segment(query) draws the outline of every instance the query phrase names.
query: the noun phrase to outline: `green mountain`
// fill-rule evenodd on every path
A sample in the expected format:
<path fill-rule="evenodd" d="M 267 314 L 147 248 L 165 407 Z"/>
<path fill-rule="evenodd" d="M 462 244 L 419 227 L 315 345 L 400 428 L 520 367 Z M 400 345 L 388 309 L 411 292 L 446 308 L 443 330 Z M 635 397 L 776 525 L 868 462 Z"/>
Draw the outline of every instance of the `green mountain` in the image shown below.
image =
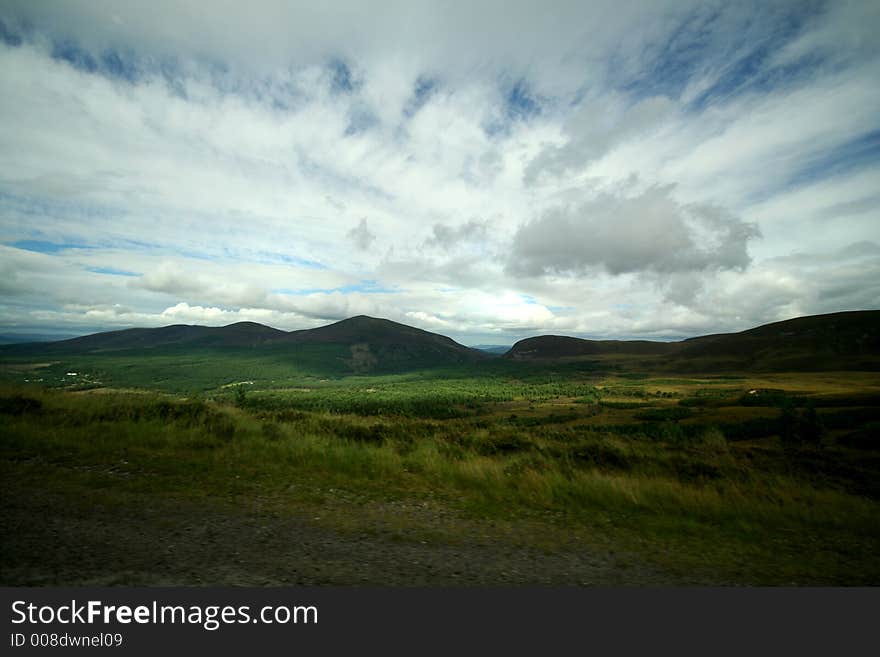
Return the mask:
<path fill-rule="evenodd" d="M 385 319 L 357 316 L 319 328 L 287 332 L 251 322 L 242 322 L 222 327 L 175 325 L 158 328 L 137 328 L 99 333 L 56 342 L 0 346 L 0 356 L 24 356 L 57 357 L 77 355 L 159 355 L 209 350 L 240 353 L 245 350 L 251 355 L 313 364 L 321 359 L 354 373 L 393 371 L 470 363 L 490 357 L 483 352 L 461 345 L 450 338 Z"/>
<path fill-rule="evenodd" d="M 643 341 L 593 340 L 563 336 L 548 335 L 524 339 L 518 342 L 505 354 L 506 358 L 518 360 L 565 358 L 614 354 L 651 355 L 667 354 L 675 350 L 675 343 Z"/>
<path fill-rule="evenodd" d="M 49 355 L 58 355 L 113 352 L 133 350 L 149 350 L 172 347 L 251 347 L 272 342 L 286 336 L 286 332 L 251 322 L 241 322 L 223 327 L 210 327 L 191 325 L 174 325 L 158 328 L 136 328 L 98 333 L 55 342 L 12 345 L 4 347 L 0 353 L 12 354 L 25 353 L 39 353 Z"/>
<path fill-rule="evenodd" d="M 843 312 L 803 317 L 772 323 L 737 333 L 706 336 L 683 341 L 674 357 L 675 362 L 700 366 L 704 364 L 729 365 L 752 370 L 880 370 L 880 310 Z"/>
<path fill-rule="evenodd" d="M 803 317 L 772 323 L 737 333 L 701 336 L 678 342 L 591 340 L 562 336 L 539 336 L 518 341 L 504 357 L 511 360 L 550 361 L 561 359 L 594 358 L 601 360 L 616 357 L 642 357 L 640 364 L 660 366 L 671 370 L 692 371 L 732 370 L 773 371 L 880 370 L 880 310 L 844 312 Z"/>
<path fill-rule="evenodd" d="M 313 329 L 295 331 L 286 335 L 282 342 L 293 344 L 330 344 L 345 345 L 351 353 L 349 364 L 354 371 L 410 369 L 433 366 L 463 364 L 485 359 L 488 355 L 460 344 L 448 337 L 385 319 L 357 316 L 330 325 Z"/>
<path fill-rule="evenodd" d="M 357 316 L 318 328 L 288 332 L 246 321 L 222 327 L 179 325 L 148 329 L 140 328 L 106 332 L 61 341 L 0 346 L 0 357 L 54 359 L 77 356 L 163 357 L 167 359 L 200 352 L 216 360 L 226 355 L 247 356 L 275 366 L 290 366 L 318 372 L 351 373 L 381 373 L 478 363 L 498 357 L 460 344 L 450 338 L 385 319 Z M 880 310 L 846 312 L 804 317 L 773 323 L 737 333 L 701 336 L 678 342 L 591 340 L 562 336 L 539 336 L 518 341 L 502 358 L 509 362 L 551 363 L 563 360 L 592 360 L 616 366 L 698 372 L 743 370 L 766 371 L 880 370 Z"/>

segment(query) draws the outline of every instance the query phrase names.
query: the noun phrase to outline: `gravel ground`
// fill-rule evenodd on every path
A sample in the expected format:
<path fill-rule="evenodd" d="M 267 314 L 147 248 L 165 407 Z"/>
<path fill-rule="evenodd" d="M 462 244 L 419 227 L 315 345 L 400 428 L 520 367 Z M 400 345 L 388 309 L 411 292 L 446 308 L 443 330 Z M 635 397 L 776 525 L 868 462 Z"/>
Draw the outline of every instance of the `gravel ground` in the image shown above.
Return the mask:
<path fill-rule="evenodd" d="M 20 487 L 8 481 L 2 486 L 0 557 L 0 582 L 5 585 L 80 585 L 109 586 L 214 585 L 283 586 L 339 585 L 400 586 L 567 585 L 579 586 L 699 584 L 650 567 L 632 556 L 589 547 L 573 536 L 547 542 L 545 523 L 527 521 L 506 523 L 484 522 L 462 517 L 440 505 L 396 503 L 352 503 L 342 494 L 307 510 L 284 510 L 274 501 L 251 499 L 245 502 L 177 500 L 169 497 L 142 499 L 130 494 L 107 505 L 90 507 L 59 492 Z"/>

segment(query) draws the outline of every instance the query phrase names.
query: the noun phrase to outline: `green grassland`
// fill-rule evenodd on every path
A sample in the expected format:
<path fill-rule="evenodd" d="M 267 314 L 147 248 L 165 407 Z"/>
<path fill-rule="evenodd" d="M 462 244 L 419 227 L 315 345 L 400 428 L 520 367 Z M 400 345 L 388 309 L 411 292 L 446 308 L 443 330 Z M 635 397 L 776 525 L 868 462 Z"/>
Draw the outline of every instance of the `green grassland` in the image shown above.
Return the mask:
<path fill-rule="evenodd" d="M 476 365 L 365 376 L 352 374 L 343 348 L 310 345 L 295 352 L 201 351 L 68 356 L 54 360 L 5 359 L 0 369 L 0 454 L 5 532 L 2 544 L 2 584 L 309 583 L 469 583 L 454 579 L 448 549 L 513 565 L 471 583 L 880 584 L 880 374 L 868 372 L 679 374 L 634 369 L 612 360 L 579 360 L 553 365 L 494 360 Z M 302 532 L 321 532 L 332 547 L 312 557 L 320 578 L 280 563 L 293 557 L 280 548 L 271 564 L 254 540 L 252 519 L 269 533 L 296 518 Z M 216 550 L 187 548 L 152 562 L 146 547 L 171 531 L 186 534 L 200 516 L 214 518 L 230 534 Z M 232 562 L 230 540 L 249 558 L 233 575 L 218 569 L 221 558 Z M 369 552 L 396 554 L 407 545 L 419 566 L 396 564 L 393 557 L 369 560 Z M 587 559 L 593 568 L 581 578 L 554 564 Z M 368 565 L 353 571 L 350 562 L 359 549 Z M 538 555 L 528 570 L 516 560 L 525 553 Z M 113 518 L 113 529 L 95 529 L 100 517 Z"/>

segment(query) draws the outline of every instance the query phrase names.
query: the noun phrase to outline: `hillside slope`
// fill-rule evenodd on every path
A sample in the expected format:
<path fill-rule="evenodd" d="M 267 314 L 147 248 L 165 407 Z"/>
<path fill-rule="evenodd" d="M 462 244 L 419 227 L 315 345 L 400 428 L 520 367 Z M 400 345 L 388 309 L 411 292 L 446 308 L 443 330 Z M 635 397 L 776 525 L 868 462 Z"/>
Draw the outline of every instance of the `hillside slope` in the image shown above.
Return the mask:
<path fill-rule="evenodd" d="M 298 363 L 322 370 L 341 362 L 342 370 L 357 373 L 405 370 L 470 363 L 489 358 L 484 352 L 466 347 L 447 337 L 388 320 L 359 316 L 318 328 L 287 332 L 251 322 L 242 322 L 222 327 L 175 325 L 158 328 L 136 328 L 99 333 L 56 342 L 0 346 L 0 357 L 55 357 L 89 355 L 147 355 L 180 354 L 196 350 L 215 350 L 219 352 L 243 352 L 279 361 Z"/>
<path fill-rule="evenodd" d="M 572 357 L 617 354 L 646 355 L 657 355 L 666 354 L 676 349 L 675 343 L 670 343 L 647 341 L 590 340 L 564 336 L 547 335 L 524 339 L 518 342 L 505 354 L 506 358 L 517 360 L 555 358 L 568 358 Z"/>
<path fill-rule="evenodd" d="M 772 323 L 737 333 L 708 335 L 670 343 L 643 341 L 600 341 L 561 336 L 539 336 L 518 341 L 503 357 L 507 359 L 545 361 L 576 358 L 590 358 L 603 359 L 616 356 L 645 356 L 641 363 L 684 371 L 708 371 L 730 369 L 765 371 L 880 370 L 880 310 L 866 311 L 854 311 L 803 317 Z"/>
<path fill-rule="evenodd" d="M 358 316 L 317 328 L 287 332 L 247 321 L 221 327 L 178 325 L 147 329 L 139 328 L 106 332 L 55 342 L 0 346 L 0 358 L 55 358 L 86 355 L 173 356 L 200 350 L 210 353 L 246 353 L 273 363 L 294 363 L 312 370 L 333 370 L 342 373 L 389 372 L 477 363 L 494 358 L 491 354 L 456 343 L 452 338 L 384 319 Z M 802 317 L 765 325 L 737 333 L 708 335 L 677 342 L 590 340 L 564 336 L 538 336 L 518 341 L 502 358 L 516 362 L 551 362 L 560 360 L 587 359 L 602 361 L 614 366 L 705 372 L 739 370 L 770 371 L 880 370 L 880 309 Z"/>
<path fill-rule="evenodd" d="M 817 370 L 858 369 L 869 370 L 880 369 L 880 310 L 867 311 L 853 311 L 802 317 L 772 323 L 737 333 L 712 336 L 682 342 L 674 358 L 676 363 L 697 365 L 704 363 L 727 363 L 744 368 L 758 370 Z"/>
<path fill-rule="evenodd" d="M 355 316 L 327 326 L 292 332 L 285 337 L 284 342 L 296 344 L 344 344 L 351 352 L 350 366 L 356 371 L 389 370 L 469 363 L 486 359 L 488 355 L 460 344 L 448 337 L 385 319 L 362 316 Z"/>
<path fill-rule="evenodd" d="M 210 327 L 194 325 L 174 325 L 157 328 L 136 328 L 98 333 L 49 343 L 33 343 L 7 346 L 1 353 L 15 354 L 24 352 L 54 354 L 95 353 L 134 350 L 149 350 L 172 347 L 252 347 L 276 341 L 289 334 L 283 331 L 252 322 L 240 322 L 222 327 Z"/>

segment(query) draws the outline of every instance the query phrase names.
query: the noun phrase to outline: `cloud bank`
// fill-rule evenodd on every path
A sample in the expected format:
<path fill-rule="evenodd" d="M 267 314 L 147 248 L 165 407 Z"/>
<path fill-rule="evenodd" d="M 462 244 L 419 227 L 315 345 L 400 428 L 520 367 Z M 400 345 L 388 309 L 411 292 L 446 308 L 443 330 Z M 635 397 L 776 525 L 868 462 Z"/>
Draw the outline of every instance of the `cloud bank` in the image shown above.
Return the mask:
<path fill-rule="evenodd" d="M 556 208 L 520 227 L 514 235 L 507 268 L 511 273 L 528 276 L 551 274 L 585 275 L 602 269 L 613 276 L 637 272 L 651 272 L 659 274 L 713 270 L 745 269 L 750 261 L 747 249 L 748 241 L 761 235 L 756 226 L 743 221 L 718 207 L 698 204 L 682 205 L 671 198 L 671 188 L 653 188 L 629 199 L 603 194 L 574 207 Z"/>
<path fill-rule="evenodd" d="M 674 337 L 734 330 L 801 314 L 880 307 L 880 86 L 880 9 L 872 2 L 562 2 L 550 12 L 536 2 L 387 3 L 382 13 L 360 3 L 215 3 L 210 10 L 189 1 L 35 3 L 11 0 L 0 7 L 0 326 L 6 332 L 87 331 L 178 322 L 225 323 L 247 319 L 290 329 L 314 326 L 358 313 L 388 317 L 471 342 L 507 342 L 543 331 L 600 337 Z"/>

